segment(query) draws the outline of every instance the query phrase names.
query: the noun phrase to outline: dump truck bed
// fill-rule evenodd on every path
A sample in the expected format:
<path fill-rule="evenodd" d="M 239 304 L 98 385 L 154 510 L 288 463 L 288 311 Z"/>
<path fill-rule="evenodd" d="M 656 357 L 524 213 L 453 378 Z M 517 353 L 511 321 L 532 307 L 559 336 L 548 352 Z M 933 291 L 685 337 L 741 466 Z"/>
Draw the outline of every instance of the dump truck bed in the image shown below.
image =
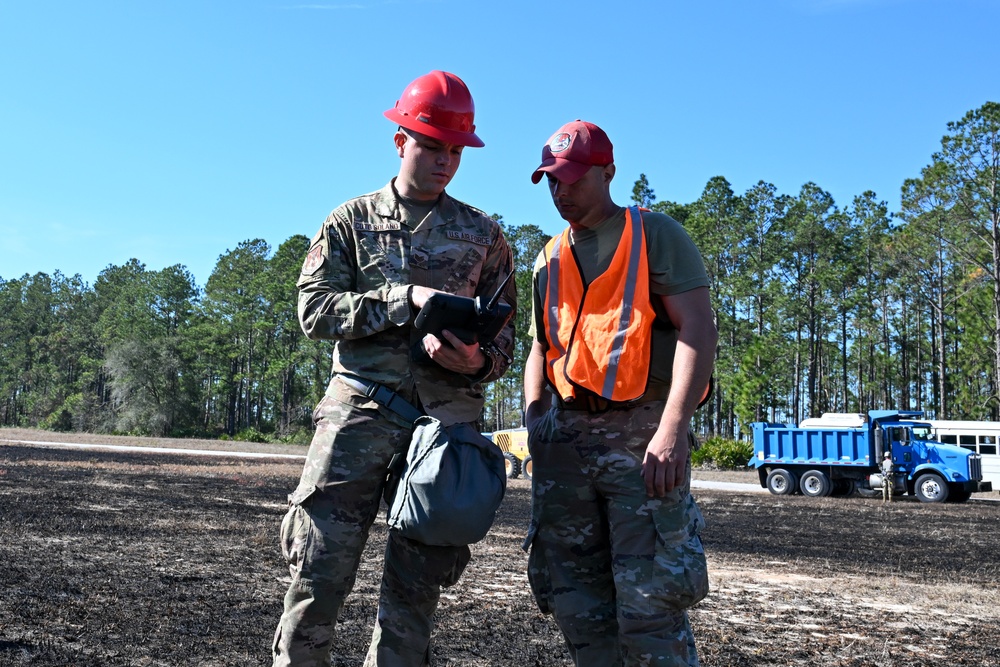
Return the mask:
<path fill-rule="evenodd" d="M 753 463 L 755 467 L 776 463 L 793 464 L 813 464 L 870 467 L 873 454 L 869 429 L 845 429 L 799 428 L 790 425 L 754 423 L 754 456 Z"/>

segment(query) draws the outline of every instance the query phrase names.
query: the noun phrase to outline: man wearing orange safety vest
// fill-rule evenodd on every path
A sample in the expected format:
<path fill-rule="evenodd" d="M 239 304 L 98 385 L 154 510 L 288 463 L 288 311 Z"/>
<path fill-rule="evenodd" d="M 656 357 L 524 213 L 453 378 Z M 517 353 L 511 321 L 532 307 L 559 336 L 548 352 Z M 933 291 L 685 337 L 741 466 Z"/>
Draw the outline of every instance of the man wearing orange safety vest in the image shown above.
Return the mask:
<path fill-rule="evenodd" d="M 707 566 L 699 535 L 705 522 L 690 493 L 691 418 L 710 385 L 717 334 L 701 255 L 679 223 L 663 214 L 615 205 L 609 190 L 615 171 L 612 142 L 597 125 L 576 120 L 560 128 L 542 148 L 542 162 L 531 178 L 536 184 L 545 176 L 555 207 L 570 227 L 548 243 L 536 262 L 533 279 L 532 346 L 525 373 L 526 420 L 534 470 L 532 519 L 524 548 L 529 549 L 529 582 L 541 610 L 555 616 L 576 665 L 599 667 L 622 665 L 699 665 L 687 609 L 708 594 Z"/>

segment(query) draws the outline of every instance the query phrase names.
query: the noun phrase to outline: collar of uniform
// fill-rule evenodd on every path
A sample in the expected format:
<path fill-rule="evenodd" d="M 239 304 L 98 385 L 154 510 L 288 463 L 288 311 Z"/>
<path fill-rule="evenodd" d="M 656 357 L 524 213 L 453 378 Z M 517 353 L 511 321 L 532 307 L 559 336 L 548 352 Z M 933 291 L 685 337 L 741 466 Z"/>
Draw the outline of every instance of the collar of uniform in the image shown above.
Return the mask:
<path fill-rule="evenodd" d="M 399 202 L 396 198 L 392 181 L 375 193 L 374 203 L 377 214 L 381 217 L 386 219 L 401 220 Z"/>
<path fill-rule="evenodd" d="M 444 191 L 439 200 L 436 210 L 438 216 L 444 222 L 451 223 L 458 217 L 458 208 L 455 201 Z"/>
<path fill-rule="evenodd" d="M 396 220 L 405 223 L 401 210 L 401 205 L 395 191 L 392 180 L 387 185 L 375 193 L 375 204 L 378 215 L 384 218 Z M 440 223 L 452 223 L 458 216 L 459 210 L 457 204 L 447 193 L 443 192 L 438 201 L 434 211 Z"/>

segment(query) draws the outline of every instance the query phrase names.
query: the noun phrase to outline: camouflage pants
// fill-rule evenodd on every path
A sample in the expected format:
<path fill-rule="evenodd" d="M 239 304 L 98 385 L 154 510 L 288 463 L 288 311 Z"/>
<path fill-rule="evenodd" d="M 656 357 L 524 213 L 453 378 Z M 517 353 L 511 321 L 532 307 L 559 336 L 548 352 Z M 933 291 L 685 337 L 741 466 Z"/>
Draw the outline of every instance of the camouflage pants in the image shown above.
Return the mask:
<path fill-rule="evenodd" d="M 281 525 L 281 545 L 292 579 L 284 600 L 284 611 L 276 630 L 273 645 L 274 667 L 325 667 L 330 665 L 336 621 L 344 601 L 353 588 L 360 560 L 384 490 L 386 467 L 403 438 L 409 438 L 409 428 L 395 423 L 365 398 L 330 390 L 314 411 L 316 430 L 298 488 L 289 498 L 289 509 Z M 456 583 L 470 558 L 469 547 L 439 547 L 420 544 L 390 532 L 386 548 L 376 624 L 365 664 L 416 667 L 428 664 L 432 617 L 438 603 L 441 587 Z"/>
<path fill-rule="evenodd" d="M 658 424 L 665 402 L 657 401 L 597 414 L 553 408 L 529 433 L 529 444 L 534 465 L 532 520 L 525 546 L 530 546 L 528 579 L 541 611 L 554 614 L 576 666 L 662 665 L 696 667 L 699 663 L 686 609 L 704 597 L 708 590 L 707 566 L 699 535 L 705 523 L 689 491 L 689 482 L 662 498 L 647 498 L 640 470 L 645 449 Z"/>

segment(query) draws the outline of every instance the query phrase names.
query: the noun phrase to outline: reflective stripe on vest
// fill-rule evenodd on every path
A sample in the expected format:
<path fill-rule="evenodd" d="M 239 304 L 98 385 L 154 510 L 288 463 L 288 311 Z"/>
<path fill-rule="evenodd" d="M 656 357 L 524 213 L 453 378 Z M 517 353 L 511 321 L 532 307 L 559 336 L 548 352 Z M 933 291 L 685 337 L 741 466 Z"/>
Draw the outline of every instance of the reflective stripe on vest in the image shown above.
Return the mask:
<path fill-rule="evenodd" d="M 573 400 L 579 387 L 608 400 L 625 401 L 639 399 L 645 391 L 648 378 L 652 326 L 655 315 L 650 302 L 647 253 L 641 214 L 636 206 L 626 210 L 626 220 L 621 240 L 608 268 L 585 288 L 577 261 L 571 250 L 569 229 L 549 241 L 545 249 L 548 282 L 543 307 L 544 327 L 548 344 L 546 369 L 548 380 L 565 401 Z"/>

